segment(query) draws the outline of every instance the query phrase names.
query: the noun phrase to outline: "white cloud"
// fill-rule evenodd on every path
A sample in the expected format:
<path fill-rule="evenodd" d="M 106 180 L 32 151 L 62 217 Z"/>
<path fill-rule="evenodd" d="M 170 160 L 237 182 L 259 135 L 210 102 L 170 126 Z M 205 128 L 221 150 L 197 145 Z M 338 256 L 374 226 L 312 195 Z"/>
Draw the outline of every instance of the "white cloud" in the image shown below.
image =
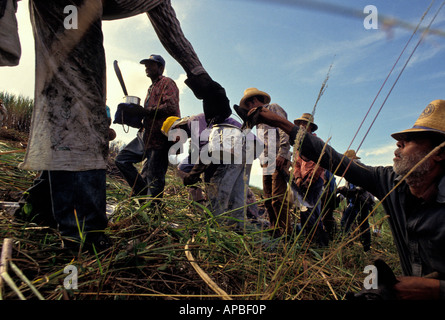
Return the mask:
<path fill-rule="evenodd" d="M 184 81 L 188 78 L 187 77 L 186 73 L 181 73 L 178 78 L 179 79 L 175 79 L 175 81 L 178 87 L 180 95 L 185 94 L 186 90 L 188 90 L 188 88 Z"/>
<path fill-rule="evenodd" d="M 395 143 L 391 143 L 386 145 L 378 146 L 374 148 L 364 149 L 360 149 L 357 154 L 357 155 L 361 157 L 363 162 L 368 165 L 375 165 L 375 166 L 379 165 L 383 166 L 392 165 L 393 162 L 394 152 L 396 148 Z"/>
<path fill-rule="evenodd" d="M 376 32 L 366 37 L 360 36 L 353 40 L 335 41 L 325 41 L 322 46 L 306 50 L 303 54 L 298 54 L 286 64 L 286 68 L 290 68 L 299 74 L 307 74 L 300 79 L 306 81 L 319 81 L 320 77 L 326 74 L 326 65 L 319 62 L 326 60 L 333 61 L 335 72 L 339 74 L 345 72 L 344 70 L 362 60 L 364 56 L 369 55 L 369 50 L 375 50 L 381 45 L 386 44 L 384 32 Z M 352 81 L 369 81 L 369 77 L 365 74 L 362 78 L 358 78 Z M 311 72 L 302 72 L 307 67 L 311 68 Z M 318 69 L 313 69 L 316 64 L 320 66 Z"/>
<path fill-rule="evenodd" d="M 426 62 L 443 53 L 444 46 L 433 43 L 429 46 L 424 45 L 420 45 L 410 60 L 409 64 L 406 67 L 411 68 L 420 63 Z"/>

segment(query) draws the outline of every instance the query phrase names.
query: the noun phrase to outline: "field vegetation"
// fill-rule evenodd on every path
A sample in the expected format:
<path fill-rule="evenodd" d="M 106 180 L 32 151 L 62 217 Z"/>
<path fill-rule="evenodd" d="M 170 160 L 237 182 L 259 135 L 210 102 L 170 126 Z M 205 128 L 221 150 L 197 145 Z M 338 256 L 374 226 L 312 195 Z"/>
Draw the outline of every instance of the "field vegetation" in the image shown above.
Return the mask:
<path fill-rule="evenodd" d="M 162 211 L 149 207 L 150 199 L 129 198 L 130 189 L 112 163 L 120 144 L 111 144 L 107 180 L 107 200 L 110 222 L 106 231 L 113 243 L 111 248 L 102 252 L 73 252 L 62 248 L 63 239 L 56 229 L 19 219 L 13 215 L 14 207 L 0 207 L 0 239 L 3 250 L 7 240 L 11 243 L 11 265 L 7 272 L 10 281 L 3 281 L 0 288 L 2 300 L 31 299 L 60 300 L 131 300 L 154 299 L 172 300 L 181 299 L 308 300 L 343 300 L 348 291 L 360 291 L 363 287 L 364 267 L 380 257 L 390 265 L 396 274 L 401 274 L 398 259 L 384 211 L 379 205 L 370 218 L 372 233 L 372 249 L 365 253 L 359 239 L 359 229 L 346 236 L 340 232 L 341 205 L 334 214 L 339 230 L 327 247 L 317 247 L 310 237 L 296 232 L 286 238 L 276 241 L 265 231 L 238 233 L 221 225 L 206 207 L 191 200 L 188 188 L 184 187 L 174 168 L 169 168 Z M 0 130 L 0 201 L 15 203 L 32 184 L 37 172 L 24 171 L 16 168 L 23 158 L 30 121 L 32 100 L 3 93 L 0 98 L 4 100 L 13 119 Z M 75 266 L 78 273 L 77 289 L 67 289 L 64 282 L 69 274 L 66 266 Z M 253 188 L 258 206 L 262 205 L 261 190 Z M 295 223 L 299 218 L 298 209 L 293 211 Z"/>

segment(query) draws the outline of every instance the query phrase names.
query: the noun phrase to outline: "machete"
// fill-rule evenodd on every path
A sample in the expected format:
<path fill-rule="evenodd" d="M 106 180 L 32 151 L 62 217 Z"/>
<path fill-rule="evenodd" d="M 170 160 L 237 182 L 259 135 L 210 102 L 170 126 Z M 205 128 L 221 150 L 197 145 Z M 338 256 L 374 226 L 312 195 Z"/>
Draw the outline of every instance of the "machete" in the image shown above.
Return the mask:
<path fill-rule="evenodd" d="M 118 61 L 116 59 L 114 62 L 114 69 L 117 77 L 123 90 L 125 96 L 128 96 L 128 93 L 125 85 L 124 80 L 122 76 L 122 74 L 118 65 Z"/>

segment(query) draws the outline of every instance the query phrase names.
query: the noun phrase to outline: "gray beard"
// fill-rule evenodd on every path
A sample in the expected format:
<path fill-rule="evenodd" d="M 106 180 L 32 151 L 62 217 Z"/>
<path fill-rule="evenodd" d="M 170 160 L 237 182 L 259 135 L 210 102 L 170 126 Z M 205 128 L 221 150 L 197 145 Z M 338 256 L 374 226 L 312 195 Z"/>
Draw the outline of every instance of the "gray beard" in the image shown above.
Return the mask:
<path fill-rule="evenodd" d="M 418 152 L 409 156 L 404 156 L 400 159 L 395 161 L 393 167 L 395 173 L 403 177 L 420 161 L 429 153 L 427 152 Z M 411 186 L 420 185 L 424 178 L 425 174 L 431 170 L 431 163 L 427 160 L 421 164 L 406 178 L 406 182 Z"/>

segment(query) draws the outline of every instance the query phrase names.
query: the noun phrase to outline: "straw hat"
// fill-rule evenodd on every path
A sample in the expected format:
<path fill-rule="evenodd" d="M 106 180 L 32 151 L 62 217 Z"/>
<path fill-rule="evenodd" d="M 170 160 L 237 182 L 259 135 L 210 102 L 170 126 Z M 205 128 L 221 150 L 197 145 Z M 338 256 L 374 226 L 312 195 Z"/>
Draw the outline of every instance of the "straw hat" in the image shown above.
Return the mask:
<path fill-rule="evenodd" d="M 413 134 L 423 132 L 432 132 L 438 133 L 445 136 L 445 100 L 434 100 L 426 107 L 422 113 L 418 118 L 414 124 L 412 128 L 408 129 L 395 133 L 391 135 L 394 139 L 399 140 L 403 139 L 407 134 Z"/>
<path fill-rule="evenodd" d="M 244 91 L 244 95 L 240 101 L 239 106 L 242 108 L 247 108 L 245 104 L 245 100 L 252 97 L 259 95 L 264 97 L 265 99 L 264 103 L 267 104 L 269 104 L 271 100 L 271 99 L 270 95 L 264 92 L 259 90 L 256 88 L 249 88 Z"/>
<path fill-rule="evenodd" d="M 303 114 L 301 117 L 294 120 L 294 124 L 297 125 L 298 125 L 298 122 L 308 122 L 311 124 L 312 128 L 312 132 L 316 131 L 318 128 L 318 126 L 314 123 L 314 119 L 312 115 L 313 114 L 307 113 L 303 113 Z"/>
<path fill-rule="evenodd" d="M 343 154 L 347 157 L 351 159 L 359 159 L 361 158 L 357 156 L 355 150 L 349 149 L 351 150 L 348 150 Z"/>

